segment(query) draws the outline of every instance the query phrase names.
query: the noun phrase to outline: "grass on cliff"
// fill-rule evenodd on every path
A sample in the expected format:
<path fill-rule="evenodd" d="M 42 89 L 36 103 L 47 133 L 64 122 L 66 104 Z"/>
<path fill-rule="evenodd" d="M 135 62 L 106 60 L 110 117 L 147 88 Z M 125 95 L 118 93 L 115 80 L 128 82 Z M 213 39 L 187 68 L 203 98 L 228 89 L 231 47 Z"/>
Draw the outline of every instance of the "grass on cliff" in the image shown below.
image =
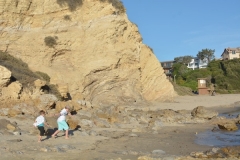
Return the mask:
<path fill-rule="evenodd" d="M 83 2 L 83 0 L 57 0 L 57 3 L 61 6 L 67 5 L 68 6 L 70 11 L 75 11 L 77 8 L 82 6 Z"/>
<path fill-rule="evenodd" d="M 5 52 L 1 52 L 0 50 L 0 64 L 8 69 L 12 72 L 12 78 L 11 76 L 12 81 L 17 80 L 24 86 L 27 86 L 28 84 L 32 84 L 35 80 L 39 78 L 36 74 L 35 74 L 28 68 L 28 64 L 24 62 L 20 59 L 18 59 Z"/>
<path fill-rule="evenodd" d="M 45 45 L 51 48 L 53 48 L 56 44 L 57 46 L 57 41 L 55 41 L 59 38 L 55 36 L 56 37 L 48 36 L 44 38 Z"/>
<path fill-rule="evenodd" d="M 173 86 L 175 91 L 176 91 L 178 95 L 182 96 L 189 95 L 193 96 L 194 95 L 191 88 L 183 86 L 177 85 L 176 83 L 172 82 L 171 82 Z"/>
<path fill-rule="evenodd" d="M 126 11 L 126 10 L 121 0 L 100 0 L 100 2 L 107 2 L 111 4 L 113 4 L 111 5 L 119 11 L 119 14 L 125 13 Z"/>
<path fill-rule="evenodd" d="M 70 11 L 75 11 L 77 8 L 82 6 L 83 4 L 83 0 L 57 0 L 57 3 L 61 6 L 67 5 Z M 126 11 L 126 10 L 121 0 L 98 0 L 101 2 L 107 2 L 111 4 L 112 4 L 112 6 L 118 10 L 119 14 L 125 13 Z"/>
<path fill-rule="evenodd" d="M 32 85 L 33 87 L 33 82 L 38 79 L 41 79 L 46 81 L 49 88 L 48 91 L 48 93 L 54 94 L 59 100 L 61 100 L 61 96 L 55 85 L 49 85 L 50 79 L 50 77 L 45 73 L 39 71 L 35 72 L 31 71 L 28 66 L 28 64 L 24 62 L 20 59 L 16 58 L 9 54 L 5 52 L 0 51 L 0 65 L 5 67 L 12 72 L 11 81 L 18 81 L 22 84 L 24 88 L 31 88 Z"/>

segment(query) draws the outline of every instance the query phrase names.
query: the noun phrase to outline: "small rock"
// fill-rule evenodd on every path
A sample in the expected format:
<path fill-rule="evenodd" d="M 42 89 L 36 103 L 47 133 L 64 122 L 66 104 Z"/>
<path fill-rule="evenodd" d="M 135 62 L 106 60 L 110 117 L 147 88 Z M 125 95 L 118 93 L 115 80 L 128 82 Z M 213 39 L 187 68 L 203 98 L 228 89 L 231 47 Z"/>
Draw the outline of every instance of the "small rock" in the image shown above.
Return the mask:
<path fill-rule="evenodd" d="M 49 152 L 51 150 L 47 147 L 43 147 L 45 148 L 41 148 L 40 151 L 45 152 Z"/>
<path fill-rule="evenodd" d="M 13 132 L 14 135 L 21 135 L 21 132 L 20 132 L 16 131 L 18 132 Z"/>
<path fill-rule="evenodd" d="M 128 136 L 131 137 L 138 137 L 138 135 L 133 133 L 132 133 Z"/>
<path fill-rule="evenodd" d="M 153 149 L 152 154 L 165 154 L 165 151 L 159 150 L 154 150 Z"/>

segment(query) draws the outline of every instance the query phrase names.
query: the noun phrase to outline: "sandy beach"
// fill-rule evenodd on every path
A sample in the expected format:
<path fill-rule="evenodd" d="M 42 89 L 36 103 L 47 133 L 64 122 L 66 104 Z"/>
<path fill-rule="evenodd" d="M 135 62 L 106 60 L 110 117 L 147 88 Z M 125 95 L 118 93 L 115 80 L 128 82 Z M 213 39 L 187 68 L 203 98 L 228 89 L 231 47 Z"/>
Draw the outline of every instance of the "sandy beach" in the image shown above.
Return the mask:
<path fill-rule="evenodd" d="M 219 107 L 219 109 L 222 107 L 232 107 L 231 104 L 233 104 L 236 102 L 240 101 L 240 95 L 238 94 L 219 94 L 215 96 L 204 95 L 188 96 L 179 96 L 174 99 L 174 103 L 155 103 L 153 107 L 151 107 L 152 110 L 161 108 L 162 109 L 166 109 L 181 110 L 185 109 L 186 110 L 191 110 L 198 106 L 203 106 L 208 108 L 211 107 Z"/>
<path fill-rule="evenodd" d="M 176 157 L 189 155 L 192 152 L 203 151 L 213 148 L 210 146 L 199 145 L 195 143 L 196 134 L 213 128 L 213 124 L 206 123 L 192 124 L 179 124 L 175 123 L 168 126 L 162 126 L 155 132 L 151 132 L 147 130 L 143 132 L 138 131 L 134 132 L 133 130 L 129 129 L 105 127 L 101 128 L 92 128 L 91 133 L 83 130 L 76 130 L 70 131 L 70 139 L 68 140 L 64 139 L 63 133 L 60 133 L 58 138 L 54 139 L 49 137 L 40 143 L 37 142 L 37 135 L 29 134 L 32 129 L 33 118 L 23 116 L 14 118 L 1 117 L 1 119 L 6 119 L 12 122 L 16 122 L 21 129 L 21 135 L 17 135 L 4 134 L 3 130 L 0 141 L 1 145 L 0 150 L 1 159 L 21 159 L 42 160 L 57 159 L 61 160 L 66 159 L 100 160 L 113 159 L 128 159 L 135 160 L 139 157 L 148 155 L 152 157 L 154 156 L 153 152 L 157 152 L 157 156 L 159 159 L 168 158 L 174 159 Z M 218 111 L 237 110 L 236 102 L 238 102 L 240 95 L 233 94 L 231 95 L 203 96 L 182 96 L 176 97 L 173 103 L 155 103 L 150 106 L 144 106 L 143 110 L 149 109 L 153 111 L 165 109 L 180 110 L 191 110 L 198 106 L 203 106 Z"/>

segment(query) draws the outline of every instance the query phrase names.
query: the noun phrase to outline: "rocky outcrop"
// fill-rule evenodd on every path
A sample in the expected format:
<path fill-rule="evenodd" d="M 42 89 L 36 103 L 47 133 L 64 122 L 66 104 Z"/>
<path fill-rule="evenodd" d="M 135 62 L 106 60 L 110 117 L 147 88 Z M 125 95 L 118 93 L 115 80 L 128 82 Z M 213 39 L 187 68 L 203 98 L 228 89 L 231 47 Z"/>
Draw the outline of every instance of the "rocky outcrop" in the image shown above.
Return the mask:
<path fill-rule="evenodd" d="M 217 124 L 219 128 L 220 129 L 230 131 L 234 131 L 238 130 L 238 128 L 235 122 L 233 121 L 235 120 L 223 120 Z"/>
<path fill-rule="evenodd" d="M 199 118 L 212 119 L 212 118 L 217 116 L 219 114 L 215 111 L 212 111 L 208 109 L 203 106 L 199 106 L 195 108 L 194 108 L 191 113 L 192 116 L 196 118 Z"/>
<path fill-rule="evenodd" d="M 11 71 L 10 71 L 6 68 L 2 66 L 0 66 L 0 88 L 5 87 L 9 84 L 11 75 Z"/>
<path fill-rule="evenodd" d="M 47 73 L 51 78 L 51 83 L 60 86 L 62 96 L 69 99 L 84 100 L 91 102 L 92 106 L 113 106 L 121 104 L 130 104 L 143 101 L 167 101 L 171 100 L 176 94 L 171 83 L 167 80 L 162 67 L 150 48 L 142 43 L 142 39 L 137 26 L 129 21 L 126 14 L 118 7 L 110 1 L 94 0 L 64 1 L 40 0 L 0 0 L 0 11 L 1 15 L 0 24 L 0 50 L 6 51 L 10 54 L 21 59 L 28 64 L 32 70 Z"/>
<path fill-rule="evenodd" d="M 12 82 L 10 82 L 11 74 L 11 72 L 6 68 L 2 66 L 0 66 L 0 95 L 0 99 L 1 101 L 6 100 L 15 100 L 20 98 L 20 95 L 22 90 L 22 86 L 18 81 Z"/>

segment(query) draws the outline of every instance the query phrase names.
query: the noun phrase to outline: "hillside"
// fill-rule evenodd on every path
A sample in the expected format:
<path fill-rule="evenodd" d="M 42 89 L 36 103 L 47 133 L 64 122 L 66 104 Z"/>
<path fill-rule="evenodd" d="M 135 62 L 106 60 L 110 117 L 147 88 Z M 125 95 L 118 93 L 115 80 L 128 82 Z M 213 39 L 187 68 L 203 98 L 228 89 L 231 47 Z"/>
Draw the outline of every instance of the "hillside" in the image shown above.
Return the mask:
<path fill-rule="evenodd" d="M 240 59 L 232 59 L 234 60 L 220 61 L 222 60 L 211 61 L 208 66 L 207 68 L 201 69 L 191 70 L 193 69 L 188 69 L 185 65 L 181 64 L 175 64 L 174 67 L 174 74 L 178 76 L 176 76 L 177 85 L 189 87 L 193 90 L 197 90 L 197 78 L 207 78 L 207 84 L 209 87 L 212 82 L 215 86 L 216 91 L 219 93 L 239 93 L 240 91 Z"/>
<path fill-rule="evenodd" d="M 234 60 L 220 61 L 214 61 L 210 63 L 208 68 L 212 73 L 212 82 L 216 84 L 216 88 L 219 92 L 228 93 L 239 93 L 240 91 L 240 59 L 232 59 Z"/>

